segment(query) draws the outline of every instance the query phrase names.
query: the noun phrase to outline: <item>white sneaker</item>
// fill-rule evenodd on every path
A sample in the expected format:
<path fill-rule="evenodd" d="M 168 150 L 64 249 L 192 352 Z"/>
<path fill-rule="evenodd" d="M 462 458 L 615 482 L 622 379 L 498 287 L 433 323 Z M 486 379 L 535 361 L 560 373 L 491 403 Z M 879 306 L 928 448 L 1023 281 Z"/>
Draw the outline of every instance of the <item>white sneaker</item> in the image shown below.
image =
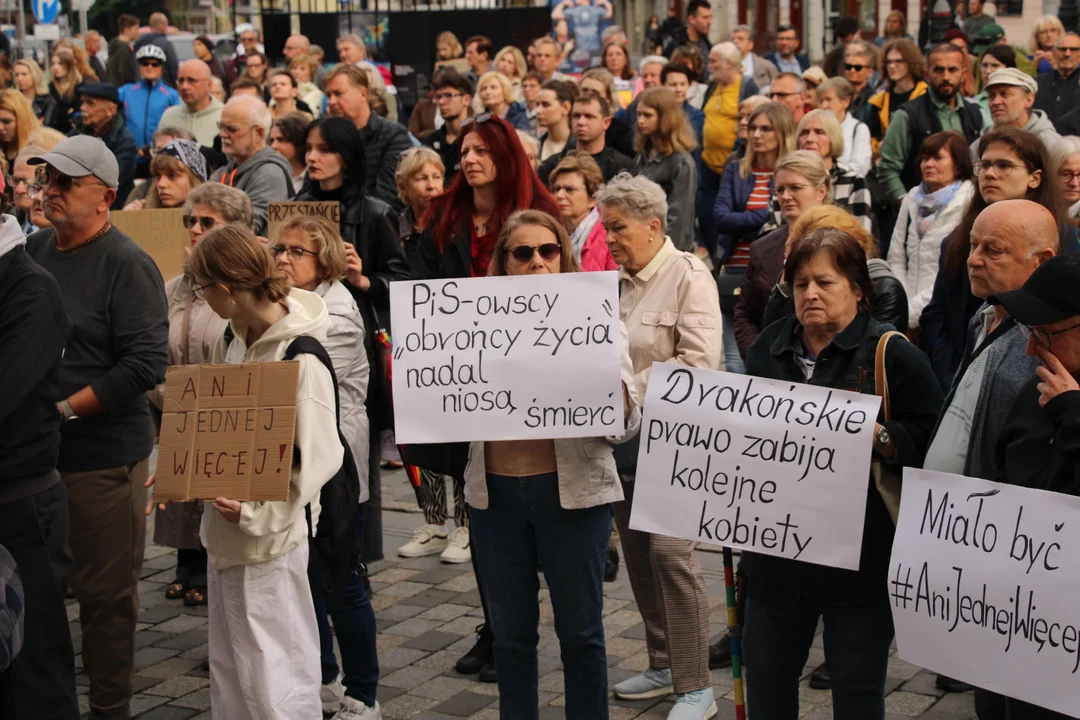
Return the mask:
<path fill-rule="evenodd" d="M 350 697 L 344 697 L 342 702 L 341 709 L 334 715 L 332 720 L 381 720 L 381 710 L 378 702 L 376 701 L 374 707 L 366 706 L 363 702 Z"/>
<path fill-rule="evenodd" d="M 457 564 L 471 562 L 471 556 L 469 532 L 467 527 L 459 526 L 452 531 L 448 538 L 446 546 L 441 555 L 441 561 L 445 563 L 452 563 Z"/>
<path fill-rule="evenodd" d="M 342 701 L 344 697 L 344 690 L 341 680 L 342 676 L 340 675 L 331 683 L 321 685 L 320 692 L 320 699 L 322 703 L 322 709 L 324 714 L 331 715 L 338 712 L 342 705 Z"/>
<path fill-rule="evenodd" d="M 427 556 L 441 553 L 447 546 L 448 531 L 446 527 L 426 524 L 415 529 L 412 541 L 399 548 L 398 553 L 399 557 L 410 558 Z"/>

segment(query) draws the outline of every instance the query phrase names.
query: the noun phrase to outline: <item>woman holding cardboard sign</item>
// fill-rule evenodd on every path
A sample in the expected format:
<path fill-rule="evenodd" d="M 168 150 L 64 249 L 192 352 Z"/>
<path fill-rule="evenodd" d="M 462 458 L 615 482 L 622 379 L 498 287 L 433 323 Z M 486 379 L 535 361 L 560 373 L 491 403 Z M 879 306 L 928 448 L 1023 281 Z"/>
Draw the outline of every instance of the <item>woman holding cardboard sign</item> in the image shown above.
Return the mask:
<path fill-rule="evenodd" d="M 740 569 L 748 578 L 743 638 L 747 675 L 747 702 L 756 720 L 793 720 L 799 716 L 799 681 L 820 619 L 824 620 L 824 647 L 832 684 L 833 716 L 839 720 L 883 719 L 887 663 L 893 632 L 887 589 L 888 564 L 895 526 L 872 478 L 868 480 L 860 569 L 852 571 L 744 551 Z M 749 350 L 746 364 L 749 375 L 874 394 L 879 341 L 889 328 L 870 315 L 874 289 L 862 244 L 848 233 L 824 227 L 801 239 L 791 250 L 784 266 L 784 280 L 794 291 L 795 316 L 766 326 Z M 901 336 L 890 340 L 882 365 L 891 401 L 891 417 L 880 416 L 872 448 L 876 458 L 889 465 L 920 467 L 942 400 L 927 357 Z"/>
<path fill-rule="evenodd" d="M 721 316 L 716 283 L 705 265 L 691 253 L 678 251 L 667 232 L 668 206 L 664 190 L 648 178 L 621 173 L 597 194 L 611 254 L 620 267 L 620 315 L 627 328 L 634 375 L 629 394 L 644 399 L 652 363 L 664 362 L 711 369 L 722 369 Z M 646 626 L 650 669 L 614 686 L 615 697 L 631 701 L 676 694 L 676 703 L 669 718 L 701 720 L 716 714 L 708 655 L 708 597 L 693 542 L 632 530 L 629 525 L 634 494 L 637 453 L 636 443 L 622 446 L 615 452 L 626 501 L 615 505 L 615 518 L 634 595 Z"/>
<path fill-rule="evenodd" d="M 209 556 L 209 651 L 212 704 L 216 715 L 239 720 L 291 720 L 320 717 L 319 637 L 308 575 L 308 526 L 304 508 L 310 504 L 311 527 L 318 526 L 321 488 L 340 470 L 345 451 L 339 439 L 334 382 L 330 372 L 314 355 L 299 354 L 294 445 L 303 461 L 293 467 L 287 502 L 245 502 L 219 497 L 203 512 L 201 534 Z M 214 348 L 212 362 L 232 364 L 281 361 L 290 343 L 302 335 L 325 341 L 329 324 L 326 303 L 315 293 L 289 288 L 289 281 L 251 231 L 232 224 L 211 230 L 193 249 L 190 263 L 195 290 L 220 317 L 229 320 L 234 338 L 228 343 L 222 338 Z"/>

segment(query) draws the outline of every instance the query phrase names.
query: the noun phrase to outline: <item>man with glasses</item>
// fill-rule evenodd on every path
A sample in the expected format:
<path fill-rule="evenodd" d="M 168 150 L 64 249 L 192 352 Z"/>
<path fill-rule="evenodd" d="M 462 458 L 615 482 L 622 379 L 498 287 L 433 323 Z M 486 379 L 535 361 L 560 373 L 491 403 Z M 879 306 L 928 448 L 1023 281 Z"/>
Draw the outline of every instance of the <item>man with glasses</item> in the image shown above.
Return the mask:
<path fill-rule="evenodd" d="M 45 150 L 41 148 L 32 146 L 25 146 L 18 154 L 13 165 L 11 176 L 11 183 L 13 187 L 13 205 L 16 217 L 20 222 L 23 233 L 28 235 L 38 230 L 31 221 L 31 213 L 33 201 L 30 196 L 30 188 L 35 185 L 36 168 L 30 165 L 28 161 L 35 156 L 44 154 Z"/>
<path fill-rule="evenodd" d="M 101 139 L 113 155 L 119 167 L 119 176 L 112 210 L 120 210 L 134 185 L 137 145 L 134 137 L 127 127 L 123 116 L 119 112 L 121 102 L 117 88 L 108 84 L 83 84 L 80 89 L 81 97 L 80 107 L 81 115 L 70 135 L 87 135 Z"/>
<path fill-rule="evenodd" d="M 422 139 L 422 144 L 435 150 L 439 154 L 445 169 L 445 186 L 449 187 L 460 167 L 460 159 L 454 145 L 461 134 L 461 122 L 471 115 L 471 104 L 473 83 L 451 67 L 444 67 L 436 72 L 431 82 L 434 100 L 444 122 L 442 126 Z"/>
<path fill-rule="evenodd" d="M 403 210 L 404 205 L 398 194 L 395 175 L 401 154 L 413 146 L 405 126 L 381 117 L 372 111 L 369 101 L 369 78 L 365 71 L 354 65 L 340 63 L 325 74 L 324 89 L 327 99 L 327 111 L 330 116 L 346 117 L 351 120 L 360 132 L 366 160 L 367 194 L 388 204 L 397 211 Z"/>
<path fill-rule="evenodd" d="M 181 102 L 165 110 L 159 122 L 159 127 L 179 127 L 192 133 L 199 144 L 208 147 L 213 147 L 218 134 L 218 126 L 225 105 L 211 94 L 211 69 L 203 60 L 191 59 L 183 62 L 180 66 L 177 79 L 177 88 Z"/>
<path fill-rule="evenodd" d="M 742 58 L 741 64 L 744 80 L 753 82 L 760 88 L 768 86 L 778 73 L 776 66 L 761 56 L 753 52 L 754 47 L 753 32 L 749 25 L 738 25 L 730 34 L 730 40 L 738 49 Z"/>
<path fill-rule="evenodd" d="M 135 139 L 138 154 L 136 171 L 142 177 L 148 175 L 150 157 L 149 148 L 152 134 L 157 128 L 166 109 L 180 104 L 180 97 L 176 90 L 163 84 L 162 79 L 163 69 L 166 58 L 164 51 L 156 45 L 150 44 L 139 49 L 136 55 L 140 78 L 137 82 L 121 87 L 118 94 L 124 109 L 125 124 Z"/>
<path fill-rule="evenodd" d="M 869 100 L 875 92 L 875 86 L 871 81 L 876 71 L 875 61 L 876 51 L 867 43 L 861 40 L 854 40 L 846 46 L 844 54 L 843 76 L 851 85 L 855 93 L 847 111 L 857 119 L 864 122 Z"/>
<path fill-rule="evenodd" d="M 148 23 L 151 32 L 139 36 L 135 42 L 133 48 L 136 58 L 140 49 L 147 45 L 154 45 L 160 48 L 164 53 L 166 58 L 163 73 L 165 83 L 174 88 L 178 70 L 178 58 L 175 50 L 168 38 L 169 25 L 167 16 L 159 12 L 150 15 Z"/>
<path fill-rule="evenodd" d="M 240 27 L 240 47 L 229 62 L 227 69 L 230 82 L 236 79 L 243 74 L 246 67 L 246 60 L 248 55 L 261 52 L 258 32 L 249 24 L 245 24 Z"/>
<path fill-rule="evenodd" d="M 292 180 L 292 169 L 283 156 L 268 147 L 267 140 L 272 124 L 271 111 L 261 99 L 248 96 L 233 97 L 224 107 L 219 128 L 223 151 L 229 159 L 228 163 L 214 174 L 212 179 L 245 192 L 250 198 L 254 211 L 253 231 L 258 235 L 266 235 L 269 203 L 290 200 L 295 196 Z"/>
<path fill-rule="evenodd" d="M 922 182 L 920 149 L 923 141 L 932 134 L 946 130 L 953 130 L 962 133 L 969 144 L 975 142 L 983 127 L 983 116 L 978 104 L 964 100 L 958 90 L 963 79 L 966 56 L 963 50 L 950 43 L 940 43 L 930 50 L 928 61 L 929 92 L 912 99 L 894 112 L 881 145 L 878 178 L 885 186 L 890 201 L 896 209 L 908 191 Z"/>
<path fill-rule="evenodd" d="M 806 83 L 799 75 L 789 72 L 783 72 L 778 75 L 770 85 L 767 97 L 772 101 L 782 104 L 791 111 L 796 126 L 806 112 Z"/>
<path fill-rule="evenodd" d="M 1015 68 L 1005 68 L 994 72 L 987 80 L 987 94 L 990 113 L 993 125 L 983 129 L 983 133 L 1000 128 L 1012 128 L 1026 131 L 1038 136 L 1048 148 L 1053 148 L 1061 138 L 1043 110 L 1033 109 L 1037 88 L 1035 80 L 1025 73 Z M 971 145 L 973 159 L 978 161 L 981 138 Z"/>
<path fill-rule="evenodd" d="M 765 54 L 765 58 L 774 64 L 781 73 L 790 73 L 799 76 L 810 67 L 810 60 L 806 54 L 797 54 L 800 42 L 794 27 L 790 25 L 780 25 L 776 31 L 776 51 Z"/>
<path fill-rule="evenodd" d="M 1080 108 L 1080 74 L 1077 70 L 1080 63 L 1080 35 L 1074 32 L 1068 32 L 1058 38 L 1054 45 L 1053 51 L 1056 69 L 1040 75 L 1037 80 L 1038 87 L 1035 98 L 1034 107 L 1045 112 L 1055 127 L 1067 112 Z"/>
<path fill-rule="evenodd" d="M 43 210 L 53 227 L 27 238 L 27 252 L 57 280 L 73 330 L 64 354 L 56 396 L 56 417 L 62 424 L 57 466 L 67 490 L 72 564 L 71 586 L 79 603 L 83 668 L 90 681 L 90 718 L 108 720 L 128 719 L 133 689 L 135 634 L 139 608 L 138 591 L 145 541 L 146 479 L 155 435 L 146 394 L 164 380 L 167 363 L 168 322 L 163 280 L 151 257 L 109 222 L 109 207 L 114 204 L 120 173 L 115 157 L 98 137 L 73 136 L 29 163 L 41 167 Z"/>

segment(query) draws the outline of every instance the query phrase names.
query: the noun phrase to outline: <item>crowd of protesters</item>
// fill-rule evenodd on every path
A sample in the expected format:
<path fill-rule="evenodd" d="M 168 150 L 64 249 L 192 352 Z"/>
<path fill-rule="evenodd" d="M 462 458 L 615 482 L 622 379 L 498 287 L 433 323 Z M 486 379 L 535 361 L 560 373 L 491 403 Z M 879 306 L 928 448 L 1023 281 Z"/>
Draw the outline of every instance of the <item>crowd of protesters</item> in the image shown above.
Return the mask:
<path fill-rule="evenodd" d="M 382 470 L 404 465 L 424 518 L 398 555 L 473 564 L 483 611 L 475 646 L 456 660 L 456 671 L 498 684 L 501 718 L 538 718 L 538 570 L 546 578 L 560 643 L 568 718 L 607 718 L 609 701 L 673 696 L 669 720 L 704 720 L 718 713 L 710 669 L 732 663 L 728 637 L 709 646 L 709 597 L 692 542 L 631 529 L 638 430 L 651 364 L 662 362 L 874 393 L 875 349 L 889 329 L 907 334 L 883 360 L 895 401 L 875 428 L 874 457 L 894 466 L 925 468 L 1069 494 L 1080 492 L 1075 422 L 1080 408 L 1080 245 L 1080 37 L 1049 16 L 1034 25 L 1029 46 L 1012 45 L 979 0 L 966 3 L 943 43 L 917 45 L 902 14 L 890 13 L 876 42 L 864 41 L 855 18 L 840 17 L 823 68 L 809 63 L 794 27 L 778 27 L 774 51 L 760 54 L 748 25 L 711 45 L 712 8 L 706 0 L 690 0 L 685 23 L 659 23 L 637 68 L 618 26 L 603 31 L 599 65 L 574 78 L 558 71 L 568 24 L 522 48 L 440 33 L 427 96 L 408 109 L 358 35 L 339 37 L 334 65 L 302 34 L 288 37 L 282 58 L 268 58 L 256 27 L 241 26 L 236 53 L 224 58 L 206 35 L 193 40 L 193 58 L 179 63 L 165 14 L 120 17 L 106 56 L 99 34 L 52 43 L 46 69 L 29 57 L 16 60 L 0 101 L 0 173 L 5 191 L 0 224 L 0 675 L 0 718 L 78 718 L 74 656 L 64 596 L 77 598 L 91 719 L 130 717 L 146 517 L 156 511 L 154 541 L 177 550 L 176 572 L 165 598 L 208 609 L 211 716 L 231 720 L 379 719 L 377 628 L 364 564 L 382 559 Z M 619 437 L 395 446 L 392 430 L 390 284 L 397 281 L 617 270 L 626 433 Z M 825 659 L 809 683 L 832 690 L 834 718 L 884 719 L 887 665 L 893 634 L 885 577 L 895 526 L 870 478 L 860 570 L 843 570 L 744 552 L 738 593 L 752 719 L 794 720 L 799 712 L 798 685 L 819 620 L 824 622 Z M 278 361 L 300 360 L 290 500 L 154 503 L 150 462 L 169 365 Z M 615 578 L 622 559 L 644 622 L 649 668 L 608 688 L 602 582 Z M 165 279 L 149 256 L 110 221 L 110 211 L 179 208 L 192 241 L 182 275 Z M 344 518 L 351 542 L 329 566 L 341 582 L 317 582 L 308 537 L 321 518 Z M 268 205 L 289 200 L 340 202 L 340 222 L 301 217 L 268 242 Z M 977 689 L 979 719 L 1039 720 L 1066 716 Z M 353 487 L 349 506 L 324 505 L 328 488 Z M 958 680 L 937 676 L 943 692 L 970 689 Z"/>

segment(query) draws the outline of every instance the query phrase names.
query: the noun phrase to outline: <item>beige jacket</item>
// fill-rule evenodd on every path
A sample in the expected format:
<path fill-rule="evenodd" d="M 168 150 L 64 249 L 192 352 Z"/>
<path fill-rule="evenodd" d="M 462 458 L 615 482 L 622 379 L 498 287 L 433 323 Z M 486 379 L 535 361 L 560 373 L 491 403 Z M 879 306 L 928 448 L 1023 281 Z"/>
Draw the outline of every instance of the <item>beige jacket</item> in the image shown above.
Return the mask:
<path fill-rule="evenodd" d="M 610 445 L 629 441 L 639 432 L 641 419 L 640 402 L 634 391 L 634 373 L 628 350 L 628 335 L 626 325 L 620 322 L 621 338 L 621 381 L 629 388 L 630 410 L 624 434 L 618 437 L 604 438 L 599 437 L 558 439 L 553 440 L 556 459 L 561 507 L 569 510 L 587 508 L 623 500 L 624 496 Z M 488 508 L 489 500 L 486 479 L 485 442 L 477 441 L 470 444 L 468 463 L 465 472 L 465 497 L 468 505 L 481 510 Z"/>
<path fill-rule="evenodd" d="M 632 276 L 624 269 L 620 269 L 620 315 L 629 332 L 629 349 L 633 367 L 635 387 L 631 391 L 637 398 L 644 399 L 651 367 L 654 362 L 666 362 L 700 368 L 723 370 L 722 323 L 717 286 L 706 266 L 691 253 L 678 251 L 666 236 L 663 245 L 657 254 L 641 271 Z"/>

